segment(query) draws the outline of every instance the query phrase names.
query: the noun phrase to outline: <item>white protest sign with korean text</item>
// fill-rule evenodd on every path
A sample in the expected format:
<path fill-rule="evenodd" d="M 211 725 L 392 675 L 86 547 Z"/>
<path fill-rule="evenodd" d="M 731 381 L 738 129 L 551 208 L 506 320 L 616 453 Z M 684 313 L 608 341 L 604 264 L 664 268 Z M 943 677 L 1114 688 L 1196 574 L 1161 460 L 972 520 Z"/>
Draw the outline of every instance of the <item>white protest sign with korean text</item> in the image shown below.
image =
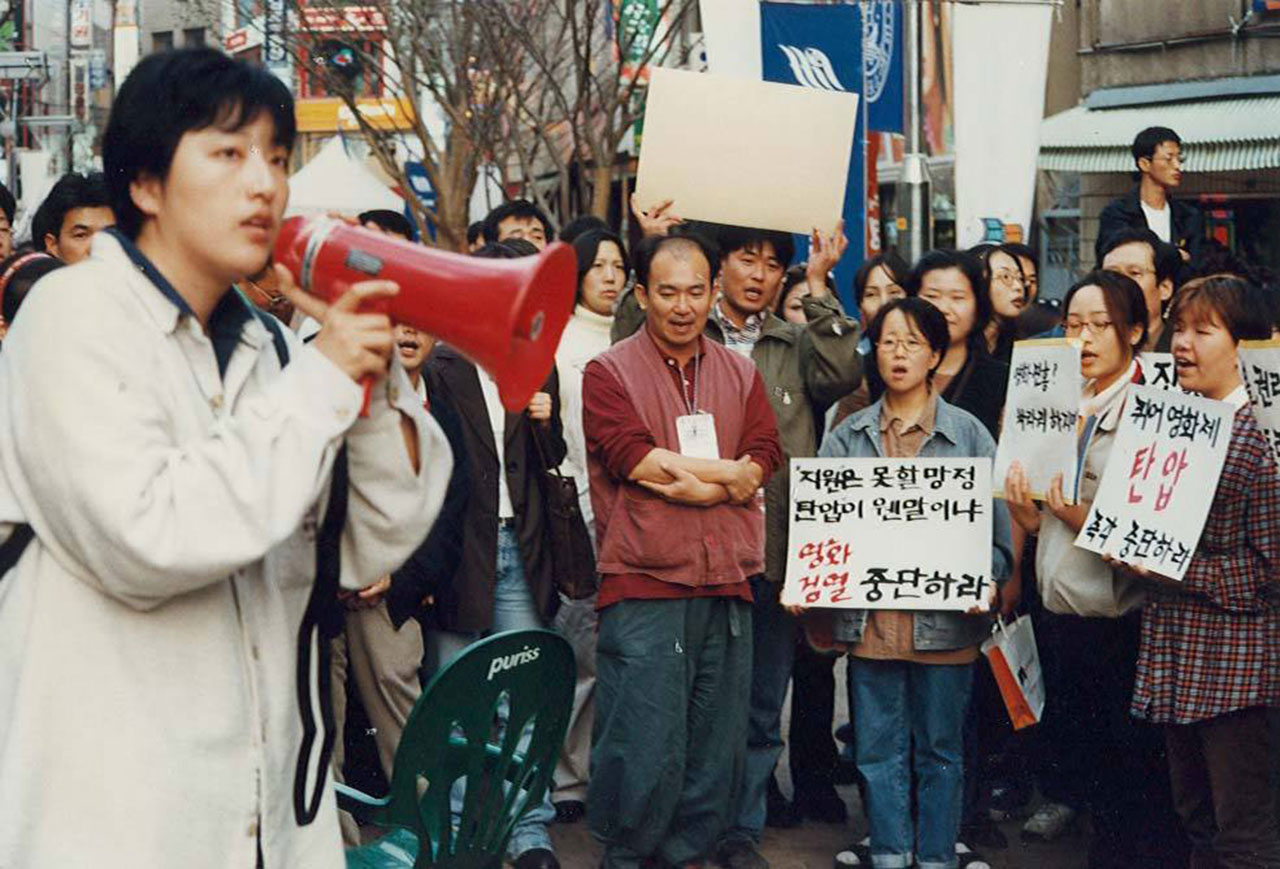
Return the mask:
<path fill-rule="evenodd" d="M 1026 474 L 1034 498 L 1044 500 L 1055 475 L 1062 474 L 1064 495 L 1070 504 L 1075 501 L 1077 457 L 1077 425 L 1083 381 L 1080 369 L 1081 350 L 1079 344 L 1065 339 L 1043 339 L 1016 342 L 1013 351 L 1011 369 L 993 475 L 996 495 L 1003 497 L 1008 470 L 1014 461 L 1018 461 Z"/>
<path fill-rule="evenodd" d="M 1212 504 L 1230 440 L 1235 409 L 1227 403 L 1147 385 L 1130 386 L 1121 422 L 1099 487 L 1085 524 L 1074 543 L 1087 549 L 1180 581 L 1185 573 Z"/>
<path fill-rule="evenodd" d="M 1254 414 L 1263 433 L 1272 447 L 1278 465 L 1280 465 L 1280 340 L 1263 341 L 1242 341 L 1237 349 L 1242 378 L 1248 390 Z"/>
<path fill-rule="evenodd" d="M 813 458 L 792 460 L 787 572 L 781 603 L 817 607 L 963 611 L 975 606 L 985 607 L 991 592 L 992 505 L 990 460 L 975 458 Z"/>
<path fill-rule="evenodd" d="M 1183 391 L 1178 383 L 1172 353 L 1166 352 L 1146 351 L 1139 353 L 1139 362 L 1146 385 L 1172 390 Z"/>

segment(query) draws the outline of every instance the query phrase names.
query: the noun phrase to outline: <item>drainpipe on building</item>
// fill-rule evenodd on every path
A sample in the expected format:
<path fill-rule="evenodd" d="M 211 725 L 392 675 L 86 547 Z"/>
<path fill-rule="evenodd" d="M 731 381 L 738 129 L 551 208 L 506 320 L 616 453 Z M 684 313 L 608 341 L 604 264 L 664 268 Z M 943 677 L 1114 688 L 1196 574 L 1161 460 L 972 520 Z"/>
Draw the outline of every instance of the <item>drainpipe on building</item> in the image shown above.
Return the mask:
<path fill-rule="evenodd" d="M 923 146 L 922 118 L 920 108 L 920 51 L 922 3 L 909 1 L 905 5 L 904 64 L 904 128 L 906 135 L 906 146 L 899 185 L 902 192 L 898 200 L 907 204 L 904 210 L 907 223 L 903 253 L 909 263 L 915 263 L 932 245 L 932 226 L 929 208 L 930 182 Z"/>

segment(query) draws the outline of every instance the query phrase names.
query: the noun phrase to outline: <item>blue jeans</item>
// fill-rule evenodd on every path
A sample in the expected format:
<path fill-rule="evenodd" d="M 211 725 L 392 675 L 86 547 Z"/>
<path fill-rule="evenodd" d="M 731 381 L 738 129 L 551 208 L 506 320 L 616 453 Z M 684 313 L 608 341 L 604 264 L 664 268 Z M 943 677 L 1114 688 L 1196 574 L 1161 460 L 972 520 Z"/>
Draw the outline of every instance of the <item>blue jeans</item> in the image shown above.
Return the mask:
<path fill-rule="evenodd" d="M 758 574 L 750 579 L 754 602 L 752 616 L 753 653 L 747 748 L 743 779 L 736 804 L 733 827 L 726 838 L 745 838 L 759 842 L 765 824 L 767 787 L 784 746 L 781 734 L 781 714 L 790 680 L 796 641 L 796 619 L 778 603 L 779 586 Z"/>
<path fill-rule="evenodd" d="M 958 863 L 955 848 L 961 819 L 963 788 L 963 728 L 972 682 L 973 665 L 925 665 L 907 662 L 850 658 L 849 667 L 852 675 L 858 768 L 866 782 L 873 868 L 880 869 L 904 869 L 913 865 L 913 854 L 919 869 L 955 869 Z M 914 830 L 911 808 L 912 771 L 917 777 L 918 819 Z"/>
<path fill-rule="evenodd" d="M 499 528 L 495 595 L 492 633 L 544 627 L 543 620 L 528 588 L 514 528 Z M 533 848 L 554 849 L 546 826 L 556 817 L 549 790 L 541 804 L 529 810 L 516 824 L 506 851 L 513 858 Z M 479 634 L 433 631 L 424 636 L 427 673 L 424 682 L 470 645 L 483 637 Z M 451 800 L 455 826 L 460 821 L 465 791 L 464 780 L 458 780 L 452 789 Z M 505 723 L 506 707 L 499 708 L 499 716 Z"/>

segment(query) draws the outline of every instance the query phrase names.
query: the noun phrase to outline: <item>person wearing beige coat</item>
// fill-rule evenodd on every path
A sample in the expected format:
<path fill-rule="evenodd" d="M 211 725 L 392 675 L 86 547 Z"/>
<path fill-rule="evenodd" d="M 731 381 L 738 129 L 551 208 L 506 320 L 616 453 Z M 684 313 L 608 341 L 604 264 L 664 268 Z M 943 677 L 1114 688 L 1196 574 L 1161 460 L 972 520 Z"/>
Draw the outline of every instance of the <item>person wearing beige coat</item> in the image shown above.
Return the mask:
<path fill-rule="evenodd" d="M 273 320 L 259 318 L 229 285 L 265 261 L 284 209 L 292 111 L 287 92 L 270 77 L 208 48 L 150 55 L 136 67 L 118 94 L 103 150 L 120 227 L 95 236 L 90 259 L 47 276 L 29 294 L 0 354 L 0 523 L 29 523 L 36 536 L 0 583 L 0 867 L 7 869 L 233 869 L 340 869 L 344 863 L 331 781 L 325 783 L 315 821 L 300 826 L 294 811 L 294 783 L 303 730 L 296 678 L 300 626 L 315 577 L 316 530 L 325 513 L 335 455 L 345 439 L 349 471 L 347 515 L 340 546 L 342 586 L 363 588 L 399 566 L 425 536 L 441 505 L 452 462 L 447 444 L 391 354 L 390 326 L 335 304 L 317 341 L 305 346 Z M 225 97 L 203 126 L 138 93 L 139 79 L 161 93 L 251 86 Z M 146 126 L 185 123 L 167 169 L 130 178 L 118 166 L 149 146 Z M 365 375 L 375 377 L 367 417 L 360 417 Z M 320 760 L 312 756 L 305 788 L 311 794 Z M 310 696 L 317 697 L 313 650 Z"/>

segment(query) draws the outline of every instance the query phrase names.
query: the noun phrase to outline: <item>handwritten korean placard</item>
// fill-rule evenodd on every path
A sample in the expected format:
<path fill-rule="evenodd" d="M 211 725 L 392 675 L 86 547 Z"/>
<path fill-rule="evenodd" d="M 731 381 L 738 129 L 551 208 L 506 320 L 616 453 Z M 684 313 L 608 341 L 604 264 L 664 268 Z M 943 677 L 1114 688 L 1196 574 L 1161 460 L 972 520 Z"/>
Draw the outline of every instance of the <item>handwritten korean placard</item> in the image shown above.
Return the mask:
<path fill-rule="evenodd" d="M 791 460 L 790 536 L 786 578 L 781 598 L 783 604 L 815 607 L 932 610 L 966 610 L 976 605 L 985 606 L 990 595 L 992 530 L 991 463 L 989 459 L 940 459 L 809 458 Z"/>
<path fill-rule="evenodd" d="M 1076 544 L 1087 549 L 1180 581 L 1185 573 L 1210 508 L 1225 459 L 1235 411 L 1231 404 L 1149 385 L 1130 386 L 1122 418 L 1099 488 Z"/>
<path fill-rule="evenodd" d="M 1273 449 L 1278 464 L 1280 464 L 1280 340 L 1263 341 L 1242 341 L 1237 349 L 1241 374 L 1249 393 L 1254 413 L 1260 427 Z"/>
<path fill-rule="evenodd" d="M 1179 385 L 1177 379 L 1173 356 L 1171 352 L 1145 351 L 1139 353 L 1139 362 L 1146 384 L 1165 389 L 1183 391 Z"/>
<path fill-rule="evenodd" d="M 1019 462 L 1026 473 L 1034 499 L 1044 500 L 1055 475 L 1062 474 L 1064 494 L 1069 503 L 1074 503 L 1077 479 L 1077 424 L 1083 381 L 1080 369 L 1081 350 L 1079 344 L 1065 339 L 1043 339 L 1015 342 L 1010 375 L 993 473 L 996 496 L 1003 497 L 1008 470 L 1014 461 Z"/>

